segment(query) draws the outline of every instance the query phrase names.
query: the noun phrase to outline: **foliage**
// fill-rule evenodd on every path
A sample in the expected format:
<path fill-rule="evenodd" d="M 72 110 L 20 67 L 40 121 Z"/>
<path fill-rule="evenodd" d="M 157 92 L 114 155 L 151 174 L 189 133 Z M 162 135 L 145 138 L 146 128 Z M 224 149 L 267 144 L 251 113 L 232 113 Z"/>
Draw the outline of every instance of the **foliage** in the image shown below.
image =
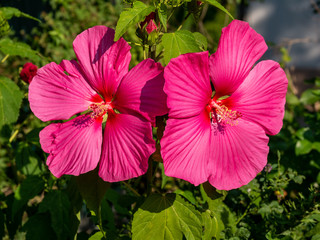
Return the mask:
<path fill-rule="evenodd" d="M 166 65 L 171 59 L 183 53 L 209 50 L 211 54 L 216 47 L 218 35 L 223 25 L 231 19 L 237 7 L 226 1 L 209 0 L 201 4 L 193 0 L 135 1 L 129 0 L 124 3 L 117 0 L 111 2 L 100 0 L 64 0 L 46 1 L 50 9 L 43 12 L 40 20 L 16 8 L 0 7 L 0 54 L 1 60 L 0 95 L 0 236 L 4 239 L 186 239 L 320 239 L 320 108 L 320 78 L 313 79 L 309 87 L 299 98 L 289 89 L 283 128 L 279 134 L 270 138 L 269 166 L 247 185 L 229 192 L 215 190 L 208 182 L 196 187 L 184 181 L 165 176 L 162 163 L 153 161 L 147 174 L 136 179 L 111 184 L 103 182 L 97 175 L 96 170 L 80 176 L 64 176 L 58 179 L 51 175 L 45 164 L 46 157 L 39 145 L 39 131 L 46 126 L 31 113 L 27 99 L 28 86 L 19 79 L 19 68 L 27 61 L 32 61 L 41 67 L 50 61 L 59 62 L 63 59 L 75 58 L 71 43 L 76 35 L 89 27 L 100 24 L 115 28 L 116 32 L 115 40 L 123 36 L 132 46 L 132 67 L 144 58 L 151 57 Z M 10 29 L 10 19 L 18 17 L 32 19 L 37 24 L 31 32 L 21 36 Z M 157 13 L 155 22 L 161 27 L 150 37 L 140 23 L 153 11 Z M 282 67 L 291 59 L 286 49 L 282 49 Z M 201 18 L 200 13 L 205 8 L 213 14 Z M 154 128 L 154 138 L 159 140 L 159 132 Z"/>

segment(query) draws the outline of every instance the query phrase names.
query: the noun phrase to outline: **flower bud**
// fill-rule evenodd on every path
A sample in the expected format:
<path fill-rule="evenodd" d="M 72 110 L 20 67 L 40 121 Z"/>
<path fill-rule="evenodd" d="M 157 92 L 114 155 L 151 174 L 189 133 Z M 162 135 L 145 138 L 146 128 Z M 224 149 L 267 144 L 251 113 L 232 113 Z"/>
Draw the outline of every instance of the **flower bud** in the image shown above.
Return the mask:
<path fill-rule="evenodd" d="M 146 30 L 148 33 L 149 34 L 152 32 L 157 30 L 157 26 L 154 21 L 155 20 L 150 20 L 147 26 L 146 25 Z"/>
<path fill-rule="evenodd" d="M 20 73 L 20 78 L 25 82 L 29 84 L 31 83 L 33 77 L 36 75 L 38 67 L 32 63 L 30 62 L 26 62 L 28 63 L 25 63 Z"/>

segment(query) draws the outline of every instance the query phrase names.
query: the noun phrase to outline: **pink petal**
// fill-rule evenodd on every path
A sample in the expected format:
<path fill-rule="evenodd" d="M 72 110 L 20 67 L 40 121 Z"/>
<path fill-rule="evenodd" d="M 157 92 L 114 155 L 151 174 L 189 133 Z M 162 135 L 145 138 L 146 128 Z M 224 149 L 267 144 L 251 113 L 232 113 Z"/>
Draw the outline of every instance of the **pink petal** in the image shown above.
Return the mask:
<path fill-rule="evenodd" d="M 29 100 L 31 109 L 36 116 L 43 121 L 68 119 L 75 114 L 87 110 L 91 103 L 96 97 L 96 93 L 85 80 L 82 75 L 77 69 L 80 66 L 74 61 L 68 61 L 64 60 L 60 65 L 53 63 L 48 64 L 38 70 L 37 74 L 33 79 L 29 87 Z"/>
<path fill-rule="evenodd" d="M 88 115 L 82 115 L 67 122 L 52 124 L 43 129 L 40 133 L 40 143 L 43 150 L 49 154 L 46 162 L 51 172 L 54 176 L 59 177 L 65 174 L 78 175 L 95 169 L 99 161 L 101 152 L 102 138 L 102 128 L 101 119 L 94 120 Z"/>
<path fill-rule="evenodd" d="M 211 125 L 209 115 L 204 110 L 200 115 L 183 119 L 178 119 L 168 118 L 163 138 L 161 140 L 161 154 L 163 158 L 165 173 L 168 176 L 184 179 L 195 185 L 198 185 L 208 180 L 208 176 L 207 167 L 211 152 L 215 149 L 211 149 L 210 138 Z"/>
<path fill-rule="evenodd" d="M 121 181 L 140 176 L 146 172 L 148 167 L 148 158 L 155 150 L 155 143 L 152 137 L 151 123 L 142 118 L 133 115 L 123 114 L 115 114 L 113 115 L 109 114 L 104 133 L 102 157 L 101 158 L 99 174 L 102 179 L 109 182 Z"/>
<path fill-rule="evenodd" d="M 127 73 L 131 57 L 130 51 L 130 47 L 126 41 L 122 38 L 114 43 L 114 30 L 103 26 L 96 26 L 86 30 L 77 36 L 73 43 L 74 50 L 85 75 L 86 75 L 92 87 L 102 95 L 106 101 L 110 101 L 113 97 L 122 77 Z"/>
<path fill-rule="evenodd" d="M 149 35 L 150 33 L 157 30 L 157 26 L 153 20 L 151 19 L 146 27 L 146 30 Z"/>
<path fill-rule="evenodd" d="M 265 130 L 267 134 L 275 135 L 280 131 L 285 110 L 284 108 L 288 82 L 285 72 L 281 68 L 279 64 L 270 60 L 261 62 L 255 66 L 248 76 L 235 92 L 230 96 L 230 101 L 233 105 L 232 109 L 241 112 L 243 120 L 254 122 L 262 126 Z"/>
<path fill-rule="evenodd" d="M 129 109 L 148 114 L 151 116 L 158 116 L 165 115 L 168 111 L 166 104 L 166 95 L 163 90 L 164 82 L 163 72 L 163 68 L 160 63 L 156 63 L 150 59 L 146 59 L 130 70 L 130 72 L 122 79 L 121 83 L 118 88 L 115 98 L 113 102 L 115 108 L 119 108 L 120 112 L 123 109 Z"/>
<path fill-rule="evenodd" d="M 211 142 L 212 154 L 208 168 L 208 172 L 210 173 L 209 180 L 210 184 L 221 190 L 228 190 L 238 188 L 249 183 L 264 167 L 267 163 L 268 147 L 268 137 L 266 136 L 264 131 L 259 125 L 240 119 L 237 125 L 233 126 L 227 125 L 223 126 L 219 129 L 212 127 Z"/>
<path fill-rule="evenodd" d="M 178 118 L 184 118 L 199 115 L 204 109 L 206 105 L 210 100 L 212 92 L 208 72 L 208 52 L 202 52 L 200 53 L 188 53 L 171 60 L 164 71 L 165 83 L 164 90 L 167 95 L 167 103 L 169 110 L 169 117 Z"/>
<path fill-rule="evenodd" d="M 250 27 L 248 23 L 237 20 L 233 20 L 227 27 L 223 29 L 218 48 L 215 54 L 211 55 L 210 60 L 210 77 L 213 83 L 216 92 L 219 97 L 233 93 L 243 81 L 248 74 L 254 64 L 264 53 L 267 49 L 267 46 L 262 36 L 257 33 Z"/>

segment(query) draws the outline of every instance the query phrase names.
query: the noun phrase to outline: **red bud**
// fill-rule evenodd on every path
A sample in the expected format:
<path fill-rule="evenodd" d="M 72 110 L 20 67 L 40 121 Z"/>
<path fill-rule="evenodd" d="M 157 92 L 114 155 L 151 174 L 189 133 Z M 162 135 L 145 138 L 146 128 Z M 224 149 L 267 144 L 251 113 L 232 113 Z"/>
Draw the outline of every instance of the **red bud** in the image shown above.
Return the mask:
<path fill-rule="evenodd" d="M 30 62 L 26 62 L 28 63 L 24 64 L 23 68 L 20 73 L 20 76 L 23 81 L 29 84 L 31 83 L 33 77 L 36 75 L 38 67 L 32 63 Z"/>

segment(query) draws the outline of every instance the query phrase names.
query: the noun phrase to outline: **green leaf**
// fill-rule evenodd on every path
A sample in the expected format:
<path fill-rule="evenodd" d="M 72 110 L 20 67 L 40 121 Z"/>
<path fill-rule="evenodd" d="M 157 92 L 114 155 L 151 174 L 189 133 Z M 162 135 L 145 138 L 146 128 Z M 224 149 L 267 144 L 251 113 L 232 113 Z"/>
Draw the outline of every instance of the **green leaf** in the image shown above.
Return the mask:
<path fill-rule="evenodd" d="M 137 1 L 133 3 L 133 7 L 125 10 L 121 13 L 116 27 L 114 41 L 115 41 L 119 40 L 122 35 L 126 32 L 129 27 L 143 21 L 147 15 L 156 10 L 154 6 L 149 6 L 139 1 Z"/>
<path fill-rule="evenodd" d="M 298 157 L 298 155 L 303 155 L 307 154 L 312 150 L 313 146 L 312 142 L 311 142 L 306 139 L 301 140 L 297 141 L 295 148 L 295 153 Z"/>
<path fill-rule="evenodd" d="M 320 240 L 320 233 L 318 234 L 314 234 L 316 235 L 312 236 L 311 240 Z"/>
<path fill-rule="evenodd" d="M 19 142 L 18 147 L 15 153 L 15 158 L 16 162 L 17 170 L 21 171 L 24 175 L 35 175 L 41 173 L 41 166 L 39 161 L 33 150 L 34 150 L 34 146 L 30 145 L 26 142 Z"/>
<path fill-rule="evenodd" d="M 162 41 L 162 43 L 164 47 L 164 56 L 165 64 L 169 63 L 170 59 L 177 57 L 182 54 L 201 51 L 193 33 L 189 31 L 185 30 L 181 30 L 173 33 L 167 33 L 163 34 Z"/>
<path fill-rule="evenodd" d="M 216 200 L 223 201 L 225 198 L 227 194 L 227 191 L 222 190 L 218 190 L 212 186 L 209 182 L 202 183 L 200 189 L 203 199 L 209 203 L 210 199 L 212 200 Z"/>
<path fill-rule="evenodd" d="M 167 32 L 167 7 L 164 3 L 160 3 L 160 5 L 158 7 L 158 13 L 159 19 L 164 28 L 165 32 Z"/>
<path fill-rule="evenodd" d="M 312 148 L 317 151 L 320 152 L 320 142 L 313 142 L 312 144 Z"/>
<path fill-rule="evenodd" d="M 314 82 L 316 87 L 320 87 L 320 77 L 316 77 Z"/>
<path fill-rule="evenodd" d="M 300 100 L 303 104 L 313 104 L 318 101 L 320 100 L 320 97 L 314 94 L 313 89 L 308 89 L 302 93 Z"/>
<path fill-rule="evenodd" d="M 193 32 L 193 34 L 198 45 L 201 50 L 203 51 L 207 50 L 207 38 L 205 36 L 198 32 Z"/>
<path fill-rule="evenodd" d="M 183 236 L 188 240 L 201 239 L 202 226 L 201 223 L 201 215 L 195 208 L 195 207 L 186 201 L 179 195 L 171 193 L 166 195 L 156 194 L 149 196 L 134 215 L 132 225 L 132 239 L 135 240 L 145 239 L 162 240 L 164 239 L 169 240 L 182 240 Z"/>
<path fill-rule="evenodd" d="M 214 6 L 227 14 L 232 18 L 230 19 L 234 19 L 232 15 L 230 14 L 228 10 L 223 7 L 218 1 L 214 0 L 206 0 L 207 4 L 208 2 L 209 4 Z"/>
<path fill-rule="evenodd" d="M 14 200 L 12 210 L 12 216 L 15 216 L 28 202 L 31 199 L 42 192 L 44 188 L 44 183 L 43 179 L 38 176 L 29 176 L 19 185 L 16 191 L 14 196 Z"/>
<path fill-rule="evenodd" d="M 320 89 L 315 89 L 311 91 L 313 92 L 312 93 L 317 96 L 319 97 L 320 95 Z"/>
<path fill-rule="evenodd" d="M 35 62 L 39 62 L 41 59 L 36 51 L 32 50 L 30 46 L 27 44 L 19 42 L 15 42 L 8 38 L 4 38 L 0 40 L 0 51 L 6 54 L 13 56 L 19 56 L 27 58 Z"/>
<path fill-rule="evenodd" d="M 7 78 L 2 76 L 0 76 L 0 130 L 3 125 L 12 123 L 17 121 L 17 120 L 19 113 L 20 106 L 22 101 L 23 95 L 19 88 L 14 82 Z"/>
<path fill-rule="evenodd" d="M 103 233 L 100 231 L 98 232 L 97 232 L 90 237 L 89 240 L 99 240 L 104 239 Z"/>
<path fill-rule="evenodd" d="M 295 106 L 300 104 L 300 102 L 296 95 L 292 94 L 293 93 L 288 93 L 286 96 L 286 102 L 288 105 L 292 105 Z"/>
<path fill-rule="evenodd" d="M 280 50 L 281 54 L 282 52 L 282 57 L 281 62 L 285 64 L 291 61 L 291 57 L 290 57 L 288 49 L 284 47 L 281 47 Z"/>
<path fill-rule="evenodd" d="M 7 20 L 2 12 L 0 10 L 0 38 L 5 36 L 9 33 L 10 29 L 10 26 Z"/>
<path fill-rule="evenodd" d="M 79 213 L 83 205 L 83 200 L 81 195 L 79 191 L 78 185 L 76 180 L 73 176 L 70 180 L 66 189 L 66 194 L 67 194 L 73 210 L 73 212 L 75 215 Z"/>
<path fill-rule="evenodd" d="M 35 145 L 39 144 L 39 135 L 40 131 L 44 128 L 36 128 L 32 130 L 26 135 L 26 137 L 27 141 L 33 144 L 37 144 Z"/>
<path fill-rule="evenodd" d="M 26 232 L 26 239 L 29 240 L 41 240 L 45 239 L 48 240 L 52 240 L 57 239 L 55 233 L 52 228 L 50 222 L 50 215 L 47 213 L 39 213 L 41 214 L 37 214 L 30 217 L 23 227 L 22 230 Z"/>
<path fill-rule="evenodd" d="M 1 7 L 0 10 L 5 18 L 8 20 L 12 18 L 13 17 L 23 17 L 31 19 L 36 21 L 41 22 L 40 20 L 28 14 L 21 12 L 19 9 L 11 7 Z"/>
<path fill-rule="evenodd" d="M 210 210 L 206 210 L 206 211 L 202 213 L 202 220 L 204 229 L 203 231 L 203 235 L 202 239 L 213 239 L 211 238 L 219 239 L 220 237 L 219 238 L 220 233 L 224 228 L 222 221 Z"/>
<path fill-rule="evenodd" d="M 185 190 L 177 189 L 178 190 L 174 191 L 174 193 L 179 194 L 184 197 L 190 202 L 195 205 L 196 204 L 196 200 L 192 192 L 187 190 L 183 191 Z"/>
<path fill-rule="evenodd" d="M 226 228 L 230 228 L 233 233 L 236 231 L 235 217 L 234 216 L 227 206 L 223 201 L 227 195 L 227 191 L 219 190 L 216 189 L 207 182 L 204 182 L 200 188 L 201 194 L 204 199 L 208 204 L 209 207 L 207 215 L 204 217 L 208 218 L 210 213 L 211 220 L 211 224 L 214 224 L 214 226 L 209 227 L 209 233 L 204 232 L 204 234 L 208 234 L 210 235 L 214 233 L 216 238 L 219 239 L 220 234 L 222 230 Z M 206 223 L 204 223 L 204 227 L 206 227 Z"/>
<path fill-rule="evenodd" d="M 57 239 L 72 239 L 77 229 L 70 228 L 71 223 L 76 220 L 69 217 L 74 215 L 69 200 L 66 194 L 60 191 L 56 190 L 50 192 L 46 195 L 41 203 L 40 202 L 38 213 L 44 213 L 49 212 L 51 217 L 51 225 L 57 236 Z"/>
<path fill-rule="evenodd" d="M 90 210 L 93 210 L 98 216 L 100 213 L 100 205 L 103 198 L 107 190 L 110 186 L 111 184 L 108 182 L 103 181 L 99 176 L 98 173 L 98 167 L 94 170 L 76 177 L 77 184 L 81 195 L 86 202 L 87 205 Z"/>
<path fill-rule="evenodd" d="M 305 128 L 301 128 L 296 131 L 296 136 L 301 140 L 305 139 L 305 137 L 306 133 L 310 131 L 310 128 L 308 127 L 303 127 Z"/>

